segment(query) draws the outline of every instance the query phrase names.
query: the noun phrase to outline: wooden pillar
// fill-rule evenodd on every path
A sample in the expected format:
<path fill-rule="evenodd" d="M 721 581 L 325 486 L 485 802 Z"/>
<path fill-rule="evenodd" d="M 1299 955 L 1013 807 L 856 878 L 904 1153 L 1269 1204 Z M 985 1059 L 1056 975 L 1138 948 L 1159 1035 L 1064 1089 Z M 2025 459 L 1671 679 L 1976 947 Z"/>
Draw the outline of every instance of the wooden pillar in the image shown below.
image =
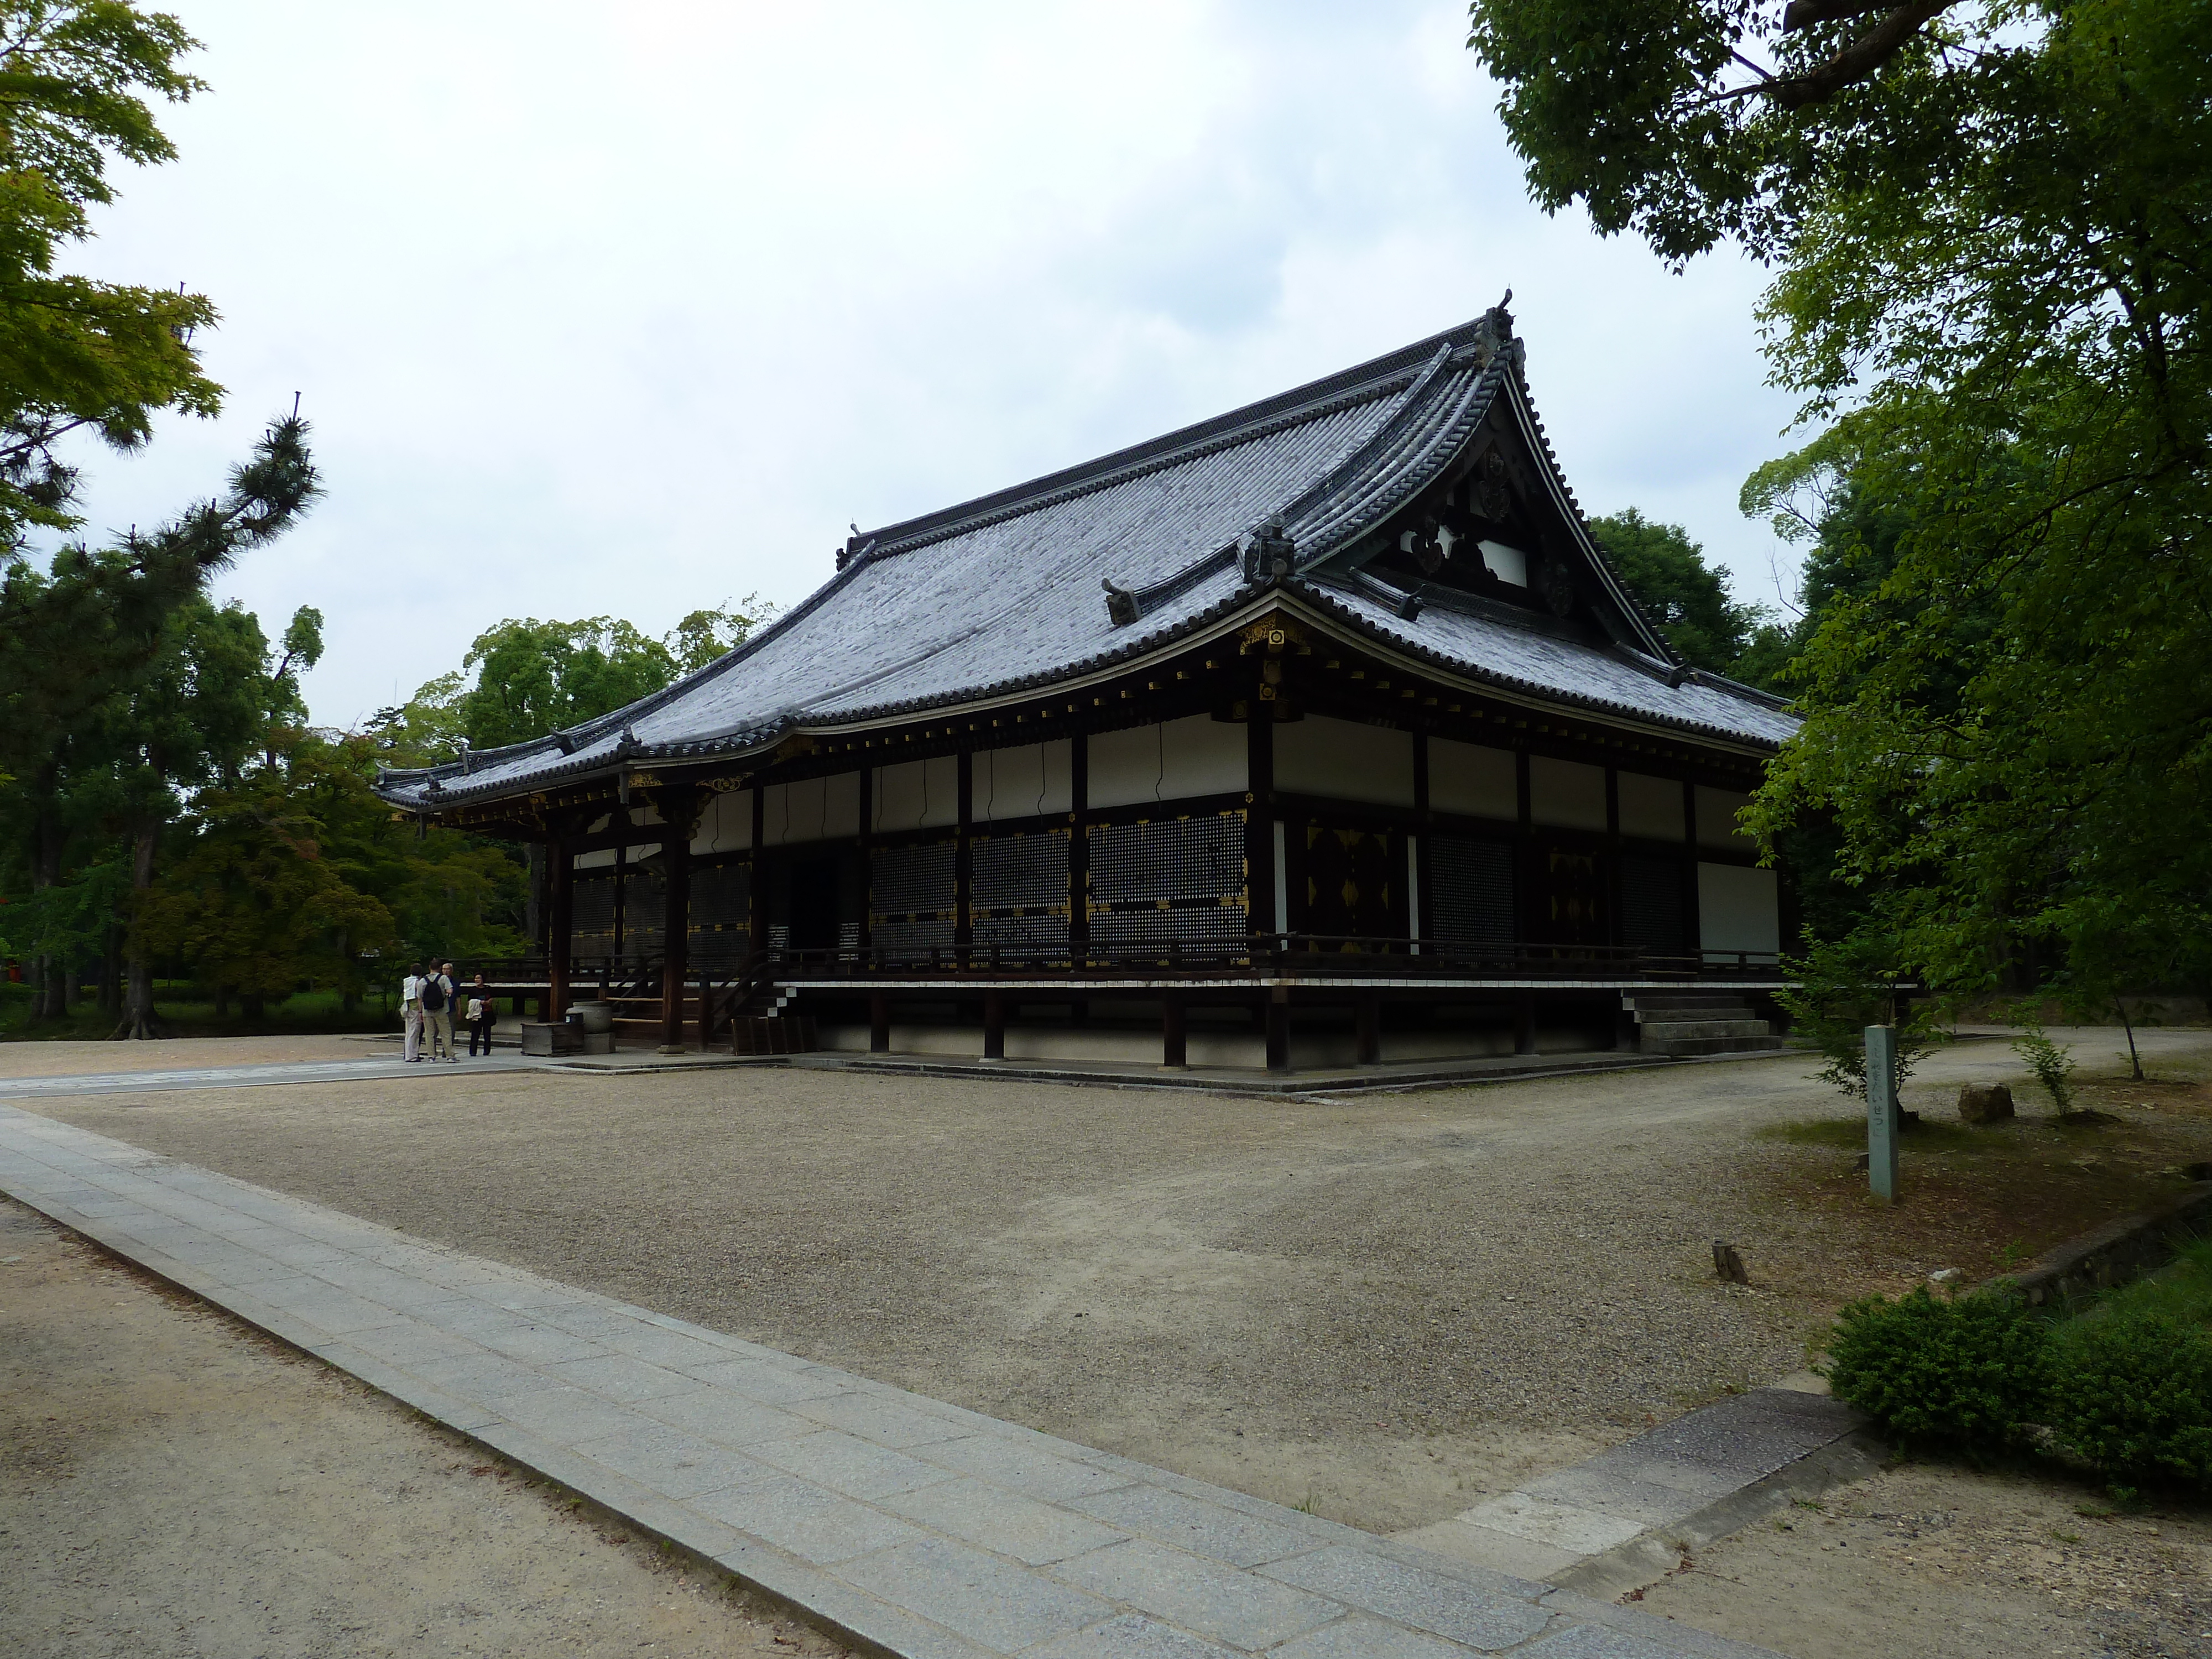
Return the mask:
<path fill-rule="evenodd" d="M 1537 1053 L 1535 997 L 1533 992 L 1523 991 L 1516 993 L 1513 1006 L 1513 1017 L 1515 1040 L 1515 1053 L 1519 1055 L 1532 1055 Z"/>
<path fill-rule="evenodd" d="M 890 1002 L 887 994 L 878 990 L 871 994 L 869 1000 L 870 1020 L 870 1053 L 882 1054 L 890 1052 Z"/>
<path fill-rule="evenodd" d="M 766 950 L 768 942 L 766 874 L 763 855 L 765 822 L 764 790 L 757 776 L 748 781 L 750 801 L 750 863 L 747 887 L 749 900 L 749 951 L 757 956 Z"/>
<path fill-rule="evenodd" d="M 1247 725 L 1248 814 L 1245 842 L 1249 928 L 1254 935 L 1272 935 L 1277 932 L 1273 787 L 1273 703 L 1253 699 Z"/>
<path fill-rule="evenodd" d="M 1354 1009 L 1358 1064 L 1364 1066 L 1378 1065 L 1381 1061 L 1380 999 L 1379 993 L 1365 992 L 1358 994 L 1355 1001 Z"/>
<path fill-rule="evenodd" d="M 1265 993 L 1264 1012 L 1266 1067 L 1269 1072 L 1286 1072 L 1291 1068 L 1289 992 L 1287 987 L 1274 987 Z"/>
<path fill-rule="evenodd" d="M 544 1014 L 549 1024 L 564 1021 L 568 1008 L 573 908 L 573 854 L 566 838 L 556 836 L 549 840 L 549 859 L 548 990 Z"/>
<path fill-rule="evenodd" d="M 688 786 L 672 786 L 659 791 L 657 804 L 664 822 L 661 853 L 666 876 L 662 942 L 663 966 L 662 973 L 661 1051 L 680 1054 L 684 1048 L 684 1008 L 689 975 L 688 942 L 689 931 L 690 845 L 695 808 L 695 791 Z"/>
<path fill-rule="evenodd" d="M 971 909 L 972 890 L 971 834 L 972 830 L 973 751 L 963 746 L 957 756 L 957 824 L 956 847 L 956 899 L 954 935 L 955 958 L 965 963 L 973 939 Z"/>
<path fill-rule="evenodd" d="M 864 765 L 858 771 L 858 812 L 861 901 L 858 927 L 858 942 L 865 953 L 872 945 L 872 840 L 874 784 L 874 767 Z"/>
<path fill-rule="evenodd" d="M 1408 908 L 1409 934 L 1416 942 L 1430 938 L 1432 924 L 1431 839 L 1431 761 L 1429 733 L 1422 730 L 1413 732 L 1413 798 L 1416 830 L 1409 846 L 1408 872 L 1410 889 Z"/>
<path fill-rule="evenodd" d="M 1068 917 L 1072 966 L 1079 971 L 1089 961 L 1087 787 L 1087 733 L 1078 731 L 1070 741 L 1070 823 Z M 1079 999 L 1077 1018 L 1079 1021 L 1086 1005 Z"/>
<path fill-rule="evenodd" d="M 983 1000 L 983 1058 L 988 1060 L 1003 1060 L 1005 1054 L 1006 1006 L 1004 993 L 995 988 L 985 991 Z"/>
<path fill-rule="evenodd" d="M 1703 951 L 1698 906 L 1698 830 L 1694 783 L 1686 779 L 1682 784 L 1686 842 L 1682 863 L 1683 928 L 1684 950 L 1697 971 L 1703 972 Z"/>
<path fill-rule="evenodd" d="M 1180 994 L 1169 991 L 1163 999 L 1163 1067 L 1168 1069 L 1185 1069 L 1187 1066 L 1187 1008 Z"/>

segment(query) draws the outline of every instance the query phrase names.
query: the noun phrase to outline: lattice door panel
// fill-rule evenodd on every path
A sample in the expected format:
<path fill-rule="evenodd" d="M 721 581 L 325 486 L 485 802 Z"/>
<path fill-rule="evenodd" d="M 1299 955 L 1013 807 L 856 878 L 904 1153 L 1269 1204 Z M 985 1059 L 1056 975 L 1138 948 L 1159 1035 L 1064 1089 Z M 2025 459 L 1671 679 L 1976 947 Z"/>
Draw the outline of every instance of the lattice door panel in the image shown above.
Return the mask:
<path fill-rule="evenodd" d="M 693 962 L 708 966 L 729 964 L 741 960 L 750 951 L 750 863 L 740 862 L 695 866 L 691 872 L 688 909 L 690 953 Z"/>
<path fill-rule="evenodd" d="M 1246 946 L 1249 927 L 1244 861 L 1245 814 L 1233 812 L 1093 827 L 1089 830 L 1090 882 L 1088 912 L 1091 945 L 1097 954 L 1149 953 L 1170 945 L 1200 954 L 1230 954 Z"/>
<path fill-rule="evenodd" d="M 1516 915 L 1512 851 L 1506 843 L 1480 839 L 1438 836 L 1431 842 L 1431 872 L 1433 935 L 1441 945 L 1468 949 L 1510 944 L 1516 937 Z"/>
<path fill-rule="evenodd" d="M 1683 866 L 1676 860 L 1626 856 L 1620 861 L 1621 923 L 1623 942 L 1650 955 L 1668 956 L 1684 954 L 1686 946 Z"/>
<path fill-rule="evenodd" d="M 1070 833 L 1066 830 L 976 838 L 970 844 L 970 938 L 977 950 L 1006 957 L 1066 960 L 1068 948 Z"/>
<path fill-rule="evenodd" d="M 623 872 L 620 953 L 625 962 L 637 962 L 659 956 L 665 948 L 665 877 L 658 866 L 635 864 Z"/>
<path fill-rule="evenodd" d="M 614 954 L 614 878 L 611 873 L 576 876 L 573 882 L 571 901 L 570 951 L 572 957 L 608 957 Z"/>
<path fill-rule="evenodd" d="M 932 951 L 949 951 L 953 945 L 957 892 L 955 842 L 946 840 L 873 848 L 870 859 L 871 942 L 876 949 L 896 955 L 926 954 Z"/>

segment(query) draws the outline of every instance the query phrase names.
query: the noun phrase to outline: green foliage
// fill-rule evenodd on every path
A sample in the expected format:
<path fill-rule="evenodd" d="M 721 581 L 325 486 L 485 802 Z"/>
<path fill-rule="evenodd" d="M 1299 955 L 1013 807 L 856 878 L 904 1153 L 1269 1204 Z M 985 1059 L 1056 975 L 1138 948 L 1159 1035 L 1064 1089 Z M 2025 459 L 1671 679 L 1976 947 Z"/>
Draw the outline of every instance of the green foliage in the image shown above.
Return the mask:
<path fill-rule="evenodd" d="M 196 805 L 194 839 L 137 903 L 134 928 L 139 942 L 154 952 L 191 960 L 214 982 L 252 997 L 280 1000 L 307 980 L 356 991 L 364 983 L 356 954 L 363 948 L 390 949 L 396 944 L 391 914 L 383 904 L 354 890 L 321 852 L 319 823 L 302 811 L 281 777 L 260 772 L 237 786 L 204 792 Z"/>
<path fill-rule="evenodd" d="M 2048 1329 L 2014 1297 L 1980 1293 L 1939 1300 L 1923 1285 L 1894 1302 L 1877 1296 L 1854 1302 L 1842 1311 L 1830 1343 L 1827 1373 L 1834 1395 L 1866 1412 L 1905 1445 L 1955 1449 L 1977 1458 L 1993 1455 L 2020 1442 L 2029 1425 L 2040 1421 L 2051 1383 L 2051 1352 Z"/>
<path fill-rule="evenodd" d="M 2139 1485 L 2174 1482 L 2212 1488 L 2212 1335 L 2203 1324 L 2160 1311 L 2140 1312 L 2116 1306 L 2071 1322 L 2058 1333 L 2048 1422 L 2059 1443 L 2115 1480 Z"/>
<path fill-rule="evenodd" d="M 1762 609 L 1732 600 L 1724 573 L 1705 563 L 1701 547 L 1682 527 L 1649 520 L 1633 507 L 1590 521 L 1591 528 L 1639 603 L 1675 651 L 1690 665 L 1723 674 L 1735 674 L 1757 629 L 1771 623 Z"/>
<path fill-rule="evenodd" d="M 2212 256 L 2212 68 L 2198 6 L 2167 0 L 1880 8 L 1801 28 L 1738 0 L 1477 0 L 1472 44 L 1502 83 L 1507 130 L 1547 207 L 1583 200 L 1603 231 L 1632 230 L 1677 259 L 1732 238 L 1777 272 L 1761 309 L 1775 375 L 1827 429 L 1752 483 L 1747 507 L 1796 519 L 1808 535 L 1807 612 L 1786 674 L 1806 723 L 1763 790 L 1755 828 L 1766 838 L 1817 818 L 1832 826 L 1838 878 L 1883 900 L 1908 962 L 1960 992 L 2017 984 L 2043 964 L 2099 956 L 2118 978 L 2201 981 L 2212 972 L 2212 843 L 2196 830 L 2211 814 L 2212 655 L 2202 648 L 2212 592 L 2206 303 Z"/>
<path fill-rule="evenodd" d="M 215 320 L 205 297 L 54 273 L 59 250 L 90 236 L 88 207 L 111 202 L 110 162 L 155 166 L 174 156 L 144 98 L 180 103 L 204 86 L 175 65 L 196 44 L 175 18 L 114 0 L 0 0 L 0 547 L 17 547 L 26 526 L 73 526 L 76 471 L 55 456 L 55 446 L 71 433 L 89 429 L 120 450 L 144 443 L 157 410 L 216 413 L 222 390 L 204 376 L 190 343 L 194 330 Z"/>
<path fill-rule="evenodd" d="M 670 633 L 657 641 L 625 620 L 604 616 L 572 622 L 507 619 L 483 632 L 473 641 L 461 667 L 424 684 L 406 704 L 380 711 L 368 726 L 390 766 L 418 766 L 454 759 L 465 749 L 488 749 L 526 742 L 613 712 L 704 667 L 744 641 L 773 610 L 750 595 L 745 600 L 690 612 Z"/>
<path fill-rule="evenodd" d="M 1791 1017 L 1793 1035 L 1811 1040 L 1825 1060 L 1816 1077 L 1852 1097 L 1865 1100 L 1868 1090 L 1864 1032 L 1869 1025 L 1892 1025 L 1897 1030 L 1897 1080 L 1899 1089 L 1940 1039 L 1935 1012 L 1927 1003 L 1901 996 L 1897 987 L 1907 976 L 1900 968 L 1895 939 L 1870 928 L 1837 940 L 1823 941 L 1806 932 L 1802 957 L 1783 957 L 1784 971 L 1792 983 L 1776 995 Z"/>
<path fill-rule="evenodd" d="M 2069 1048 L 2052 1042 L 2039 1026 L 2032 1026 L 2011 1045 L 2051 1098 L 2061 1115 L 2074 1111 L 2075 1099 L 2072 1079 L 2076 1065 Z"/>

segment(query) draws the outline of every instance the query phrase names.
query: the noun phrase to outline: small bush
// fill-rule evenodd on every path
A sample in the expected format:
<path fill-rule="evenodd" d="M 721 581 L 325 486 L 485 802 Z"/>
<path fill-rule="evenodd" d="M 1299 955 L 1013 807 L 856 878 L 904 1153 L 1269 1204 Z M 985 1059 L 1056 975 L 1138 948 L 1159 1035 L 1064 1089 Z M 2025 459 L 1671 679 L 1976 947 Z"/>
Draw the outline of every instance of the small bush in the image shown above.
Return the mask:
<path fill-rule="evenodd" d="M 2015 1298 L 1978 1293 L 1939 1301 L 1923 1285 L 1895 1302 L 1876 1296 L 1856 1302 L 1843 1310 L 1829 1348 L 1828 1376 L 1835 1395 L 1866 1412 L 1905 1445 L 1954 1448 L 1972 1456 L 1992 1455 L 2021 1439 L 2027 1425 L 2041 1419 L 2051 1376 L 2048 1329 Z"/>
<path fill-rule="evenodd" d="M 2212 1336 L 2202 1327 L 2163 1312 L 2139 1312 L 2117 1308 L 2071 1322 L 2057 1339 L 2048 1421 L 2059 1442 L 2115 1481 L 2185 1483 L 2212 1487 Z"/>
<path fill-rule="evenodd" d="M 2071 1079 L 2076 1066 L 2069 1048 L 2053 1042 L 2039 1026 L 2031 1026 L 2026 1035 L 2014 1042 L 2012 1048 L 2028 1066 L 2063 1115 L 2074 1111 L 2075 1094 Z"/>

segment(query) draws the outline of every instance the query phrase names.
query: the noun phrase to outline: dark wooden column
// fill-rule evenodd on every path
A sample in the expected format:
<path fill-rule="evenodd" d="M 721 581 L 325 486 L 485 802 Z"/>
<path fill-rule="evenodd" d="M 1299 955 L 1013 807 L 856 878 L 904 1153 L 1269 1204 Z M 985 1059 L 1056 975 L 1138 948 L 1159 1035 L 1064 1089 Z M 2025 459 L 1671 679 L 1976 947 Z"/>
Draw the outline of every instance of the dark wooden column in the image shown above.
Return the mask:
<path fill-rule="evenodd" d="M 1168 1069 L 1183 1069 L 1187 1067 L 1187 1008 L 1181 995 L 1172 991 L 1164 994 L 1163 1002 L 1163 1067 Z"/>
<path fill-rule="evenodd" d="M 1682 862 L 1683 922 L 1684 951 L 1701 973 L 1703 967 L 1703 950 L 1698 909 L 1698 830 L 1694 783 L 1686 780 L 1682 784 L 1684 807 L 1685 847 Z"/>
<path fill-rule="evenodd" d="M 858 845 L 860 870 L 861 902 L 858 926 L 858 942 L 865 952 L 872 945 L 872 833 L 874 768 L 864 764 L 858 772 Z"/>
<path fill-rule="evenodd" d="M 871 993 L 869 1000 L 870 1020 L 870 1052 L 877 1054 L 887 1053 L 890 1049 L 890 1000 L 887 993 L 877 991 Z"/>
<path fill-rule="evenodd" d="M 1087 734 L 1078 731 L 1070 740 L 1070 830 L 1068 893 L 1071 963 L 1079 970 L 1088 961 L 1090 933 L 1087 906 L 1089 882 L 1087 825 Z"/>
<path fill-rule="evenodd" d="M 1272 935 L 1277 931 L 1273 794 L 1273 703 L 1255 697 L 1249 706 L 1248 736 L 1248 818 L 1246 836 L 1248 923 L 1254 935 Z"/>
<path fill-rule="evenodd" d="M 1433 906 L 1431 893 L 1430 739 L 1427 732 L 1417 730 L 1413 734 L 1413 793 L 1415 840 L 1408 866 L 1414 889 L 1408 908 L 1409 933 L 1415 941 L 1429 938 Z"/>
<path fill-rule="evenodd" d="M 1519 1055 L 1533 1055 L 1537 1052 L 1536 1036 L 1536 1007 L 1534 993 L 1524 990 L 1515 994 L 1513 1006 L 1513 1018 L 1515 1038 L 1515 1053 Z"/>
<path fill-rule="evenodd" d="M 756 956 L 766 950 L 768 940 L 766 873 L 763 854 L 765 824 L 764 790 L 757 776 L 749 781 L 750 807 L 750 843 L 747 888 L 749 898 L 749 951 Z"/>
<path fill-rule="evenodd" d="M 1285 1072 L 1291 1068 L 1290 1048 L 1291 1029 L 1288 988 L 1278 986 L 1264 992 L 1263 1016 L 1265 1034 L 1266 1068 L 1271 1072 Z"/>
<path fill-rule="evenodd" d="M 548 1022 L 559 1023 L 566 1018 L 569 1000 L 568 981 L 570 973 L 573 907 L 573 852 L 567 838 L 557 834 L 548 839 L 549 889 L 547 950 L 549 986 L 544 1016 Z"/>
<path fill-rule="evenodd" d="M 970 839 L 972 831 L 973 752 L 963 747 L 957 757 L 957 824 L 956 847 L 956 897 L 954 944 L 957 957 L 963 962 L 973 939 L 971 909 L 972 890 L 972 867 Z"/>
<path fill-rule="evenodd" d="M 1358 995 L 1354 1006 L 1357 1052 L 1357 1063 L 1363 1066 L 1378 1065 L 1381 1061 L 1380 997 L 1378 993 L 1364 992 Z"/>
<path fill-rule="evenodd" d="M 1004 992 L 994 988 L 985 991 L 983 997 L 983 1058 L 988 1060 L 1002 1060 L 1005 1055 L 1006 1003 Z"/>
<path fill-rule="evenodd" d="M 696 809 L 696 792 L 690 786 L 672 786 L 659 790 L 657 804 L 664 823 L 661 851 L 666 877 L 663 933 L 662 1012 L 661 1049 L 665 1052 L 684 1052 L 684 1003 L 687 988 L 690 841 Z"/>

